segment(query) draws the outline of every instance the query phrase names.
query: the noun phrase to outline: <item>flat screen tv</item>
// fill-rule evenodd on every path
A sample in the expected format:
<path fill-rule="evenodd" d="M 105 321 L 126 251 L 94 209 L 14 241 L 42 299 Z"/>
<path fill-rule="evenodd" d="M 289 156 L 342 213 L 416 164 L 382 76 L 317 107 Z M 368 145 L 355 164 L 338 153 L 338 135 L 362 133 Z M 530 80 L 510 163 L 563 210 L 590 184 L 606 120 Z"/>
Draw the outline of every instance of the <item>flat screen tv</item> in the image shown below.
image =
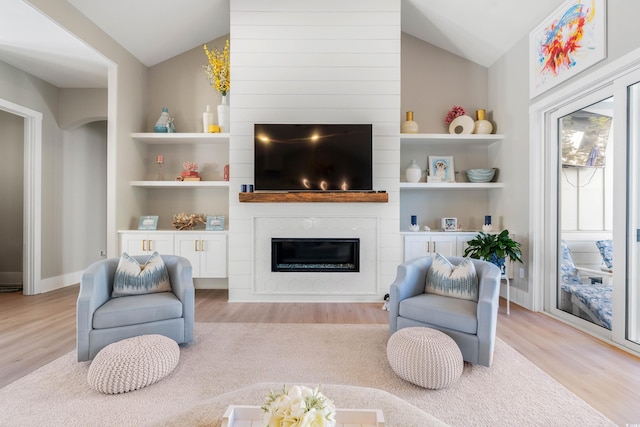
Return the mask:
<path fill-rule="evenodd" d="M 373 174 L 372 169 L 372 124 L 254 124 L 254 183 L 256 191 L 372 191 Z"/>

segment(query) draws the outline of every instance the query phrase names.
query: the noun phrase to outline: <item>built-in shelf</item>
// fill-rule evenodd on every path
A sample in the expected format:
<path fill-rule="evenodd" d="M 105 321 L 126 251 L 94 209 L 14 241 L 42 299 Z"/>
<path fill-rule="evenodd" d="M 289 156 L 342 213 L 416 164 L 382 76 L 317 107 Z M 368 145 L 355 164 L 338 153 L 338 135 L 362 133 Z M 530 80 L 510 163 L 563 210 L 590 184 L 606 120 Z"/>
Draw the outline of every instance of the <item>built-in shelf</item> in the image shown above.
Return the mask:
<path fill-rule="evenodd" d="M 176 234 L 200 234 L 204 233 L 209 234 L 228 234 L 228 230 L 206 230 L 203 228 L 199 228 L 195 229 L 187 230 L 167 229 L 147 230 L 133 230 L 125 229 L 116 231 L 121 234 L 124 233 L 147 234 L 151 233 Z"/>
<path fill-rule="evenodd" d="M 239 195 L 239 202 L 266 203 L 296 203 L 322 202 L 361 203 L 388 203 L 388 193 L 368 192 L 290 192 L 268 192 L 264 193 L 258 192 L 241 192 Z"/>
<path fill-rule="evenodd" d="M 497 182 L 481 183 L 462 182 L 452 183 L 430 183 L 420 182 L 416 183 L 400 182 L 400 190 L 405 190 L 409 189 L 418 190 L 445 189 L 496 189 L 504 187 L 504 183 Z"/>
<path fill-rule="evenodd" d="M 504 139 L 504 135 L 500 134 L 426 134 L 401 134 L 400 138 L 403 145 L 421 145 L 444 144 L 443 143 L 461 145 L 467 144 L 474 145 L 483 145 L 487 146 Z"/>
<path fill-rule="evenodd" d="M 230 137 L 229 133 L 132 133 L 131 136 L 134 140 L 149 144 L 174 144 L 178 143 L 201 144 L 217 144 L 228 143 Z"/>
<path fill-rule="evenodd" d="M 229 181 L 133 181 L 129 183 L 132 187 L 153 188 L 224 188 L 229 189 Z"/>

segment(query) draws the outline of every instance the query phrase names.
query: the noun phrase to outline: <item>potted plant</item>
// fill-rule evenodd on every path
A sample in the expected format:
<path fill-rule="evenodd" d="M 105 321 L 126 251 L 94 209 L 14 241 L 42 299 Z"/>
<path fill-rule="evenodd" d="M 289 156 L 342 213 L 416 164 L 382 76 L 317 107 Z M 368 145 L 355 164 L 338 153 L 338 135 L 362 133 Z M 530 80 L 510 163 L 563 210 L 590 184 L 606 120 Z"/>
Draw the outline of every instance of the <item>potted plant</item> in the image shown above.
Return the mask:
<path fill-rule="evenodd" d="M 498 266 L 503 274 L 505 259 L 509 258 L 512 262 L 516 261 L 522 263 L 521 255 L 521 245 L 510 237 L 508 230 L 504 230 L 498 234 L 490 234 L 481 232 L 473 239 L 467 242 L 467 246 L 463 255 L 473 258 L 488 261 Z"/>

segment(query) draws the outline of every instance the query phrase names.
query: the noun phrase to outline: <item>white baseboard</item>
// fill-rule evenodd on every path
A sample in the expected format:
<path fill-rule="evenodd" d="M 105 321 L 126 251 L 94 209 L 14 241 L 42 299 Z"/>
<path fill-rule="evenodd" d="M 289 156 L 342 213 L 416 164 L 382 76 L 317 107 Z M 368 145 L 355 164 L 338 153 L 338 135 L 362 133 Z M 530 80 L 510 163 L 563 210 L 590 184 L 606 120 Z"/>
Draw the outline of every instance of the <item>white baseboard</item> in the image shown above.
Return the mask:
<path fill-rule="evenodd" d="M 39 289 L 40 293 L 48 292 L 65 287 L 74 285 L 79 283 L 82 275 L 83 271 L 74 272 L 62 275 L 44 279 L 40 280 Z"/>

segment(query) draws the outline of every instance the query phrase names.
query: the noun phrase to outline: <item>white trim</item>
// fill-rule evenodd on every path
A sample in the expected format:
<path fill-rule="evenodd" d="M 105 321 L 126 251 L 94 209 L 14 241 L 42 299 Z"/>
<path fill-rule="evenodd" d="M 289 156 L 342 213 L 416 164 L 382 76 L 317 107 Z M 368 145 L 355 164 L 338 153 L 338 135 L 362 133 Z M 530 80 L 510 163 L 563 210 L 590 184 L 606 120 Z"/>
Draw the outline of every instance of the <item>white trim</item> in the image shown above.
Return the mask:
<path fill-rule="evenodd" d="M 43 115 L 39 112 L 0 98 L 0 109 L 24 118 L 24 179 L 23 226 L 23 294 L 32 295 L 42 292 L 41 287 L 41 196 L 42 134 L 42 125 Z"/>
<path fill-rule="evenodd" d="M 615 104 L 614 117 L 624 117 L 614 120 L 614 136 L 623 135 L 627 144 L 614 146 L 614 173 L 624 175 L 617 180 L 626 179 L 625 191 L 614 192 L 614 207 L 624 205 L 625 209 L 614 210 L 613 222 L 625 225 L 613 231 L 613 239 L 617 242 L 625 242 L 624 246 L 615 244 L 613 248 L 613 258 L 623 260 L 619 269 L 617 261 L 614 271 L 614 282 L 626 281 L 625 286 L 625 292 L 614 292 L 612 312 L 624 312 L 625 316 L 613 317 L 613 340 L 640 353 L 640 343 L 627 340 L 628 330 L 637 327 L 637 306 L 638 298 L 637 289 L 640 271 L 635 262 L 638 252 L 638 244 L 635 240 L 635 234 L 627 228 L 637 229 L 639 225 L 637 217 L 638 213 L 638 156 L 637 137 L 638 117 L 633 118 L 634 129 L 629 128 L 630 123 L 628 102 Z M 627 100 L 629 96 L 628 87 L 640 81 L 640 64 L 635 70 L 631 70 L 616 80 L 614 97 Z M 630 218 L 631 210 L 636 216 Z M 632 319 L 636 321 L 635 325 L 630 324 Z M 633 199 L 635 206 L 630 205 Z M 629 283 L 635 286 L 628 287 Z M 636 104 L 635 115 L 638 106 Z M 630 134 L 634 136 L 629 138 Z"/>
<path fill-rule="evenodd" d="M 74 272 L 52 277 L 41 280 L 40 285 L 40 290 L 42 293 L 47 292 L 74 285 L 80 282 L 83 271 Z"/>

